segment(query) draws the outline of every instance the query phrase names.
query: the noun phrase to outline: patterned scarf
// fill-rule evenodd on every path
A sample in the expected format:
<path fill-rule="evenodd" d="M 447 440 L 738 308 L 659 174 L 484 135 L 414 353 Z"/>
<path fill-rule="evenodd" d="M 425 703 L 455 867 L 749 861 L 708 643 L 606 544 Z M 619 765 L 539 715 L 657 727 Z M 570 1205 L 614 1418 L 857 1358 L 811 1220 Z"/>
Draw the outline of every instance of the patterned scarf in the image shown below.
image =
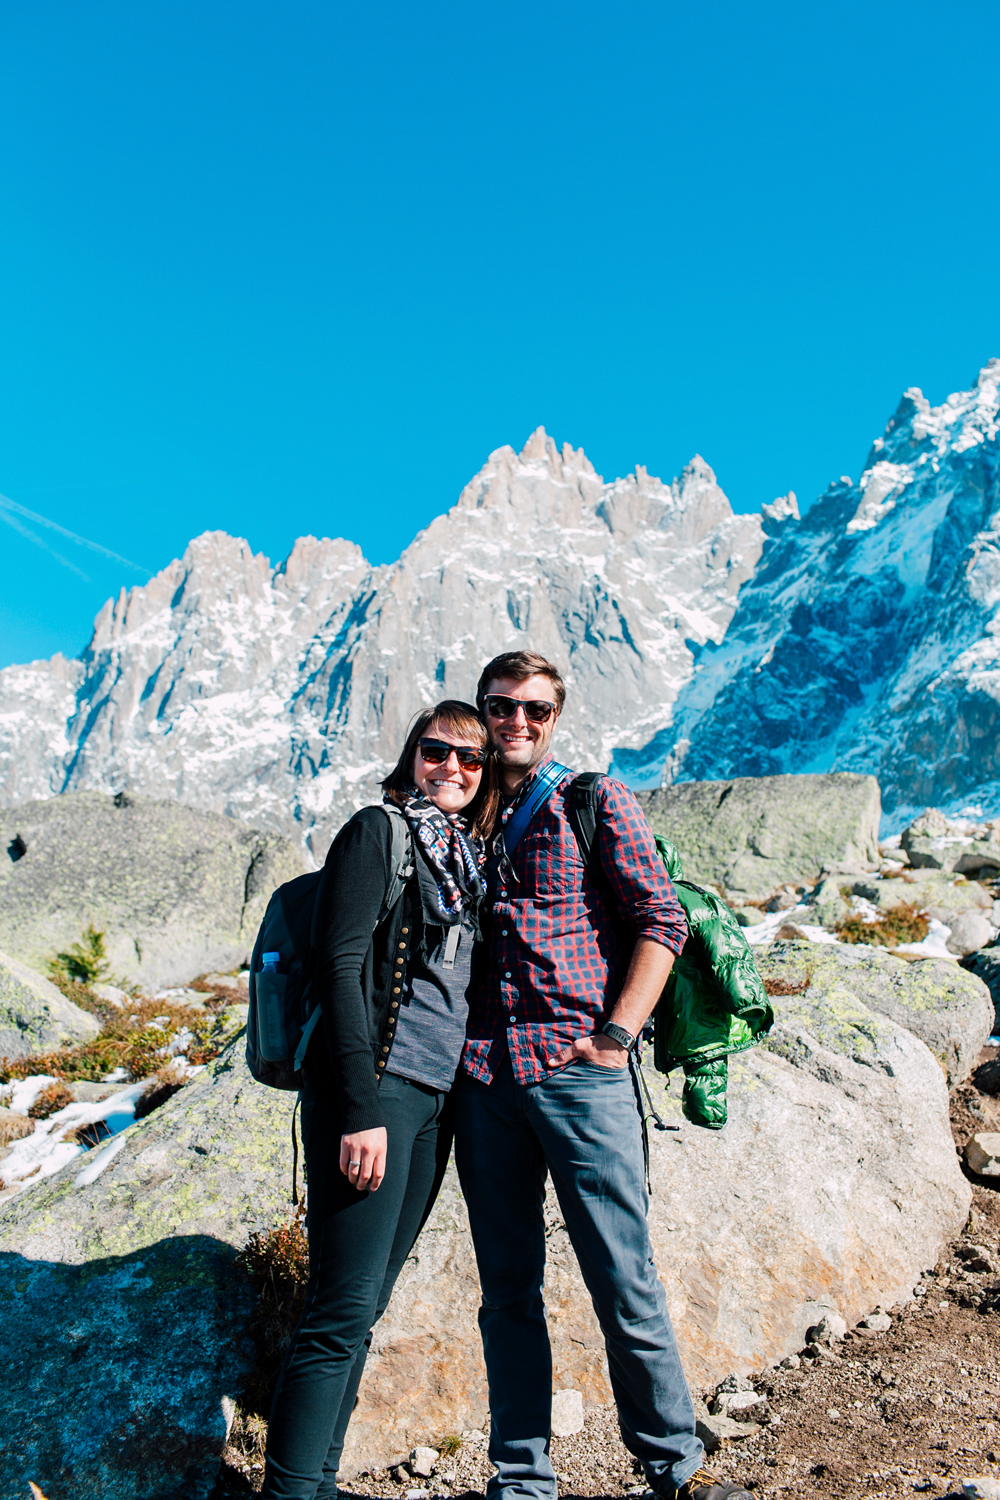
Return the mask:
<path fill-rule="evenodd" d="M 466 820 L 458 813 L 445 813 L 411 787 L 397 799 L 386 793 L 384 801 L 394 801 L 405 817 L 415 840 L 434 878 L 430 891 L 421 881 L 421 895 L 429 909 L 425 914 L 432 923 L 450 927 L 460 921 L 465 910 L 475 910 L 486 890 L 481 872 L 486 860 L 486 849 L 477 841 L 468 837 Z"/>

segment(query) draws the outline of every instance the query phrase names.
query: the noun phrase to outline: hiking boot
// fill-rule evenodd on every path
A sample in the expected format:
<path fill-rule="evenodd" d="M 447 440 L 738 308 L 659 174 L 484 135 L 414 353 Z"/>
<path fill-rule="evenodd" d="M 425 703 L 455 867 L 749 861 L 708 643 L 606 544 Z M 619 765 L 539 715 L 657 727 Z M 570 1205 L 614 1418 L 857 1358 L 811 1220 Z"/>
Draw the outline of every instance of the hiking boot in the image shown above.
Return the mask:
<path fill-rule="evenodd" d="M 722 1480 L 708 1469 L 700 1468 L 675 1492 L 675 1500 L 754 1500 L 751 1494 L 743 1485 Z"/>

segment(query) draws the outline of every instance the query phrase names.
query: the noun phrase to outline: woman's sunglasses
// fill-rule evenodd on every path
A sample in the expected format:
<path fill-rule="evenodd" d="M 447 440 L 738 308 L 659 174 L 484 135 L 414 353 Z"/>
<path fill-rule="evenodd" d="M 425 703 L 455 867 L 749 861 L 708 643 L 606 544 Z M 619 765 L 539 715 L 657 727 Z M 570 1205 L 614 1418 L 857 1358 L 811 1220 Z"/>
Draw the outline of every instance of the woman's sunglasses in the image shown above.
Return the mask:
<path fill-rule="evenodd" d="M 526 719 L 532 722 L 543 723 L 549 719 L 554 710 L 554 705 L 550 702 L 542 700 L 520 700 L 504 695 L 487 695 L 485 699 L 486 712 L 492 717 L 498 719 L 508 719 L 514 716 L 519 708 L 523 709 Z"/>
<path fill-rule="evenodd" d="M 421 757 L 428 764 L 437 765 L 445 763 L 451 753 L 455 754 L 461 768 L 469 770 L 481 767 L 488 757 L 488 749 L 464 745 L 456 745 L 430 738 L 421 738 L 418 742 Z"/>

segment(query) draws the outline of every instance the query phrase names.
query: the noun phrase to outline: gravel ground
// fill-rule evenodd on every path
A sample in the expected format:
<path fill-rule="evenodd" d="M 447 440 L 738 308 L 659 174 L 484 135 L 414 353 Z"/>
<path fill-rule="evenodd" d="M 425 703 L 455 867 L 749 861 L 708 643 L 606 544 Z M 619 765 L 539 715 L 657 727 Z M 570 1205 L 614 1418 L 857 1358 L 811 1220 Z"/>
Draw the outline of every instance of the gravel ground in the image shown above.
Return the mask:
<path fill-rule="evenodd" d="M 963 1478 L 986 1474 L 1000 1481 L 1000 1188 L 980 1179 L 973 1181 L 974 1204 L 963 1234 L 920 1280 L 921 1296 L 888 1310 L 893 1326 L 881 1334 L 859 1329 L 812 1358 L 802 1357 L 797 1368 L 762 1371 L 751 1376 L 756 1390 L 767 1397 L 768 1417 L 754 1434 L 723 1445 L 708 1461 L 720 1475 L 744 1483 L 764 1500 L 793 1495 L 891 1497 L 924 1493 L 934 1497 L 958 1494 Z M 621 1497 L 644 1489 L 637 1465 L 620 1441 L 613 1407 L 588 1410 L 582 1433 L 552 1441 L 553 1458 L 562 1497 Z M 370 1500 L 468 1500 L 482 1495 L 491 1471 L 483 1433 L 468 1433 L 455 1453 L 443 1453 L 432 1479 L 416 1479 L 399 1469 L 358 1476 L 341 1493 Z M 214 1500 L 248 1496 L 260 1489 L 263 1427 L 234 1433 Z M 955 1090 L 952 1103 L 952 1129 L 959 1151 L 974 1131 L 1000 1130 L 1000 1103 L 970 1082 Z M 981 1062 L 996 1057 L 995 1049 L 985 1050 Z M 696 1392 L 710 1401 L 713 1392 Z"/>

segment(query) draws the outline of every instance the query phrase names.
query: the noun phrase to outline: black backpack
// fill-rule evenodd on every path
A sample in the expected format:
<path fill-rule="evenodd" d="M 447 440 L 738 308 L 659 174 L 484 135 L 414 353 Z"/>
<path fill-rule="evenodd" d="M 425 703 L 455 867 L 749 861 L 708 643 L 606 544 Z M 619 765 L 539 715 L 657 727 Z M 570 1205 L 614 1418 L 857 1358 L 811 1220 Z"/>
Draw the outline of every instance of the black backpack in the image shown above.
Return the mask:
<path fill-rule="evenodd" d="M 313 997 L 311 936 L 314 908 L 322 870 L 300 876 L 277 888 L 270 899 L 255 942 L 250 967 L 246 1055 L 247 1067 L 256 1081 L 278 1089 L 298 1090 L 301 1086 L 301 1069 L 308 1044 L 321 1012 Z M 395 906 L 414 871 L 412 847 L 408 825 L 400 810 L 386 803 L 382 809 L 390 819 L 392 874 L 376 922 L 376 929 Z M 262 972 L 262 954 L 278 952 L 278 972 Z"/>

